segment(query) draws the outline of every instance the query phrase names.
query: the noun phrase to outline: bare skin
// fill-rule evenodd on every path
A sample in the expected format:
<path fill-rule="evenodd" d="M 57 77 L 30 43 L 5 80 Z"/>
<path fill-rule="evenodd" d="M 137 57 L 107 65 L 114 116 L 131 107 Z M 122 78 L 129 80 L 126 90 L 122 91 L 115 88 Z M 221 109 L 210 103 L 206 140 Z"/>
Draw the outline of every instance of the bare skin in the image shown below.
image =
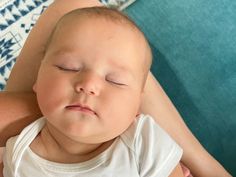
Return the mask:
<path fill-rule="evenodd" d="M 34 28 L 32 30 L 21 52 L 13 69 L 6 87 L 6 91 L 10 91 L 0 93 L 1 101 L 5 96 L 4 102 L 0 103 L 1 107 L 6 106 L 12 108 L 13 112 L 3 108 L 0 113 L 2 117 L 0 127 L 1 145 L 4 145 L 7 138 L 18 133 L 25 126 L 40 116 L 40 112 L 37 106 L 34 93 L 32 91 L 32 87 L 36 79 L 39 66 L 44 55 L 44 48 L 51 32 L 59 18 L 66 13 L 76 8 L 101 5 L 97 0 L 71 0 L 69 3 L 64 0 L 57 0 L 42 14 Z M 164 91 L 151 73 L 150 73 L 146 84 L 145 91 L 142 103 L 141 110 L 143 113 L 147 113 L 153 116 L 156 122 L 164 128 L 177 142 L 183 148 L 184 152 L 182 159 L 182 162 L 188 166 L 194 176 L 223 177 L 230 176 L 220 164 L 209 154 L 207 152 L 193 135 L 190 131 Z M 14 126 L 12 133 L 2 133 L 10 126 Z M 28 117 L 28 119 L 22 119 L 22 117 Z M 21 72 L 23 67 L 25 72 Z M 28 92 L 23 94 L 20 92 Z M 33 110 L 29 108 L 33 106 Z M 15 101 L 18 101 L 18 106 Z M 14 104 L 16 109 L 13 109 Z M 9 99 L 9 102 L 5 102 Z"/>

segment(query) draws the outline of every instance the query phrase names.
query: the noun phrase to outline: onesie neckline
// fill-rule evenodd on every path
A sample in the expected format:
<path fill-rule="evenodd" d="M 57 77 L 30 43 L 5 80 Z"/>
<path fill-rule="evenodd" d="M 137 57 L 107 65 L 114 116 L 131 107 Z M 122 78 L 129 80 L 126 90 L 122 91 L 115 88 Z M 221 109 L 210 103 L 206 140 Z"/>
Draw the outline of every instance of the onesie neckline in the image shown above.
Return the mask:
<path fill-rule="evenodd" d="M 30 147 L 27 148 L 25 152 L 26 153 L 35 161 L 39 164 L 41 168 L 47 169 L 47 171 L 50 171 L 58 173 L 64 172 L 65 173 L 73 173 L 75 172 L 80 173 L 84 173 L 94 169 L 102 164 L 103 164 L 111 157 L 113 149 L 114 149 L 120 138 L 121 137 L 117 137 L 111 145 L 104 151 L 98 155 L 89 160 L 83 162 L 77 163 L 72 163 L 66 164 L 68 163 L 62 163 L 50 161 L 45 159 L 41 157 L 30 149 Z"/>

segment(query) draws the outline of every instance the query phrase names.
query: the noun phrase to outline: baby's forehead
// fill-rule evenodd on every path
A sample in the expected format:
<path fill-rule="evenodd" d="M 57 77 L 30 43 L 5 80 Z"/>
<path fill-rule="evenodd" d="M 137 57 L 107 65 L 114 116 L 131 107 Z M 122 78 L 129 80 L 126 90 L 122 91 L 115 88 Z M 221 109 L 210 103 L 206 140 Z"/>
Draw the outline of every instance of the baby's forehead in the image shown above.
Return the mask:
<path fill-rule="evenodd" d="M 137 27 L 132 24 L 134 23 L 119 21 L 113 21 L 113 19 L 109 17 L 109 18 L 100 15 L 88 16 L 84 14 L 81 16 L 75 13 L 75 14 L 72 13 L 67 15 L 63 17 L 59 23 L 58 23 L 54 32 L 55 33 L 57 33 L 57 36 L 61 36 L 61 38 L 65 37 L 66 39 L 65 33 L 69 33 L 75 31 L 77 32 L 73 33 L 75 37 L 80 36 L 87 31 L 92 31 L 92 33 L 96 33 L 97 35 L 97 30 L 101 29 L 100 30 L 101 33 L 98 35 L 110 38 L 115 37 L 121 38 L 125 36 L 121 34 L 127 33 L 125 42 L 123 43 L 135 43 L 139 45 L 139 46 L 144 46 L 138 50 L 143 51 L 147 49 L 148 43 L 144 35 Z M 110 34 L 110 36 L 106 36 L 102 34 Z M 87 28 L 83 27 L 89 24 Z M 119 29 L 121 30 L 116 30 Z"/>

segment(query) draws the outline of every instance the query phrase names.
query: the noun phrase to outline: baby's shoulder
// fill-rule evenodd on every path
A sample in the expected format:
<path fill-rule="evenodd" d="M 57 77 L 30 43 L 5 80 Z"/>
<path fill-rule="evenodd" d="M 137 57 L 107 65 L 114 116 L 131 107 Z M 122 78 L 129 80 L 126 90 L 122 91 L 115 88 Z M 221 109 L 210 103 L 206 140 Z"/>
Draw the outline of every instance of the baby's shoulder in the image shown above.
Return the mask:
<path fill-rule="evenodd" d="M 7 157 L 7 159 L 10 159 L 14 161 L 14 159 L 16 160 L 18 156 L 20 156 L 24 151 L 32 142 L 41 130 L 43 127 L 45 123 L 45 119 L 43 118 L 39 118 L 41 119 L 38 119 L 23 129 L 21 133 L 19 135 L 9 138 L 7 141 L 5 149 L 5 153 Z"/>
<path fill-rule="evenodd" d="M 20 135 L 15 135 L 17 136 L 12 137 L 7 140 L 4 154 L 13 154 L 14 148 L 17 140 L 19 136 Z"/>
<path fill-rule="evenodd" d="M 180 146 L 157 124 L 151 116 L 147 115 L 140 115 L 140 117 L 130 126 L 128 130 L 124 132 L 121 136 L 122 139 L 132 152 L 136 160 L 138 167 L 140 171 L 140 176 L 169 176 L 170 173 L 179 162 L 183 152 Z"/>

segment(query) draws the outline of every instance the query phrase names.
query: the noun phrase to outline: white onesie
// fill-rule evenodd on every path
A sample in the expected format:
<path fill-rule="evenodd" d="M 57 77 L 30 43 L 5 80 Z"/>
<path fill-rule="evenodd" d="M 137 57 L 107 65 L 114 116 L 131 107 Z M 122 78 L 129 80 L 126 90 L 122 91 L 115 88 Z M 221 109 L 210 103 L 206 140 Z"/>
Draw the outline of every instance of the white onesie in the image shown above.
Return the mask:
<path fill-rule="evenodd" d="M 39 156 L 30 149 L 29 146 L 41 130 L 45 124 L 45 118 L 40 118 L 25 128 L 21 133 L 21 134 L 12 138 L 7 141 L 6 149 L 4 155 L 4 177 L 83 177 L 140 177 L 168 177 L 178 163 L 182 155 L 182 150 L 170 137 L 167 133 L 156 124 L 150 116 L 146 115 L 141 115 L 123 134 L 118 137 L 109 148 L 99 155 L 90 160 L 81 163 L 67 164 L 53 162 L 46 160 Z"/>

